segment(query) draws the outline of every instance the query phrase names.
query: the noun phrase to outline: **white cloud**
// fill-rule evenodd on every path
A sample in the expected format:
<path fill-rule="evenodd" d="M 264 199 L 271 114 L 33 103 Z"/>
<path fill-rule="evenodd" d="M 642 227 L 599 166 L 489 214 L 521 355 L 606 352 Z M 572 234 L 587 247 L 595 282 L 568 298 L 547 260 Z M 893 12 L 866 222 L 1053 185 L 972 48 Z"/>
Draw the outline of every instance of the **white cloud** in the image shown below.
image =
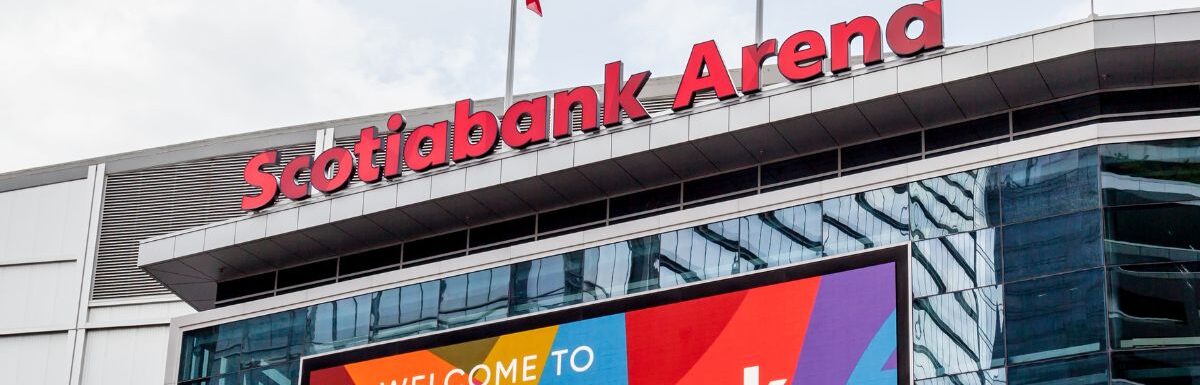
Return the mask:
<path fill-rule="evenodd" d="M 476 36 L 470 17 L 465 19 L 468 29 L 437 31 L 439 23 L 405 24 L 394 19 L 368 17 L 339 3 L 320 1 L 252 1 L 215 4 L 201 1 L 165 2 L 144 0 L 119 2 L 60 1 L 0 6 L 0 90 L 0 125 L 5 138 L 0 144 L 0 172 L 260 129 L 443 103 L 465 95 L 493 94 L 500 89 L 465 74 L 481 66 L 503 70 L 503 63 L 491 64 L 504 49 Z M 409 19 L 419 19 L 422 15 L 404 15 Z"/>

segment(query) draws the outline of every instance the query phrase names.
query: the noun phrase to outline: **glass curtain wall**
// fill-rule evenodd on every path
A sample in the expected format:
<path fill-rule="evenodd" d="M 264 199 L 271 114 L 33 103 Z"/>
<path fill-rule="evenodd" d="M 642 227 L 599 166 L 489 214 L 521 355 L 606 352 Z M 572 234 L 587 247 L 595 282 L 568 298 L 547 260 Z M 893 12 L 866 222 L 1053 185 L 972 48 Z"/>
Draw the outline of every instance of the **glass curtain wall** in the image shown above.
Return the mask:
<path fill-rule="evenodd" d="M 186 384 L 294 384 L 298 360 L 302 356 L 615 297 L 906 242 L 912 242 L 913 376 L 920 384 L 1003 383 L 1106 383 L 1113 379 L 1142 383 L 1200 381 L 1200 335 L 1200 251 L 1200 138 L 1107 145 L 1057 153 L 614 243 L 186 332 L 183 341 L 179 379 Z"/>

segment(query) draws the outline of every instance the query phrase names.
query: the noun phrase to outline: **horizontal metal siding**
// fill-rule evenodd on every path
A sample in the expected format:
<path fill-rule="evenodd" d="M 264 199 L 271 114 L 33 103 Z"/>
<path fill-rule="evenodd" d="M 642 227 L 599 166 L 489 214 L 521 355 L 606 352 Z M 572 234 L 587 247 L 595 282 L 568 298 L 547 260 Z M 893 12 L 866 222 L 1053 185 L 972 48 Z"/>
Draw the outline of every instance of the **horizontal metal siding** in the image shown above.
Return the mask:
<path fill-rule="evenodd" d="M 109 299 L 168 294 L 168 290 L 137 267 L 138 242 L 148 238 L 195 227 L 242 215 L 240 197 L 256 190 L 243 181 L 241 172 L 247 162 L 256 152 L 231 155 L 154 167 L 108 175 L 106 181 L 92 295 L 92 299 Z M 313 143 L 308 143 L 281 148 L 279 165 L 297 156 L 314 153 Z M 277 173 L 283 166 L 265 168 Z"/>

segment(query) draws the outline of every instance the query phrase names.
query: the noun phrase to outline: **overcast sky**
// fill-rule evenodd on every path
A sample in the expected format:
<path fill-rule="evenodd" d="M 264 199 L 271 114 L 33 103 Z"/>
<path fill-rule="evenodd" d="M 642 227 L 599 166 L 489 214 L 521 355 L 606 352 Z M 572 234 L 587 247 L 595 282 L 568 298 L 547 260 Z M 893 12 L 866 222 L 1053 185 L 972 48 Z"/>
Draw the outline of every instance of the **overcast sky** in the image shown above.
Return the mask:
<path fill-rule="evenodd" d="M 0 0 L 0 173 L 80 159 L 257 130 L 440 104 L 468 97 L 479 99 L 503 95 L 508 0 L 389 0 L 340 2 L 300 0 L 258 1 L 124 0 L 120 1 Z M 753 41 L 755 0 L 543 0 L 544 19 L 521 8 L 518 18 L 517 93 L 601 82 L 604 63 L 623 59 L 628 73 L 650 69 L 656 76 L 680 73 L 693 43 L 715 38 L 731 67 L 736 65 L 738 48 Z M 1087 17 L 1089 0 L 944 0 L 947 45 L 972 44 Z M 828 25 L 866 14 L 885 20 L 897 7 L 915 0 L 829 1 L 765 0 L 765 36 L 783 38 L 799 30 L 812 29 L 828 34 Z M 1200 0 L 1095 0 L 1100 15 L 1200 6 Z"/>

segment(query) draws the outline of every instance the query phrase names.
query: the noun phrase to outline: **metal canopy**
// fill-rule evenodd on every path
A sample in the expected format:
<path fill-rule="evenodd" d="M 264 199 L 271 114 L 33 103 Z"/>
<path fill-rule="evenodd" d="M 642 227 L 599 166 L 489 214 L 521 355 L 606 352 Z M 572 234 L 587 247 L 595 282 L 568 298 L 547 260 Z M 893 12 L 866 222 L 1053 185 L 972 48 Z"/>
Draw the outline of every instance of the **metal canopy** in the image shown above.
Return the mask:
<path fill-rule="evenodd" d="M 974 46 L 955 48 L 866 68 L 804 84 L 784 84 L 756 95 L 700 106 L 689 111 L 658 116 L 650 120 L 552 142 L 524 150 L 499 153 L 484 159 L 375 185 L 360 186 L 332 195 L 284 205 L 235 219 L 141 242 L 138 264 L 198 310 L 213 308 L 217 282 L 528 214 L 761 163 L 910 132 L 1096 90 L 1200 82 L 1200 29 L 1200 11 L 1192 10 L 1086 20 Z M 660 87 L 661 95 L 673 92 L 673 87 Z"/>

